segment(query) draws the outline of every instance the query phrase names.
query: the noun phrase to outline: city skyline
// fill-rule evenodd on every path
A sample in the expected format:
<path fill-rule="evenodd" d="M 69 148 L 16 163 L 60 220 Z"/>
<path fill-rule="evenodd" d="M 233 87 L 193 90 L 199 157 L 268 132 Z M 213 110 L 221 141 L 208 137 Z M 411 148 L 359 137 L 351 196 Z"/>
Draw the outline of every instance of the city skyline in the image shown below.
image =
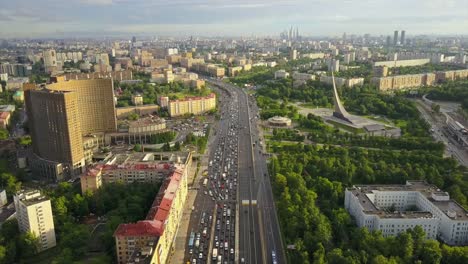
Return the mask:
<path fill-rule="evenodd" d="M 412 34 L 468 34 L 468 30 L 465 26 L 468 22 L 468 2 L 461 0 L 441 1 L 443 0 L 415 1 L 410 3 L 400 0 L 390 2 L 381 0 L 373 1 L 335 1 L 313 0 L 271 1 L 261 0 L 247 1 L 179 0 L 170 2 L 142 0 L 69 0 L 65 6 L 58 0 L 18 0 L 4 3 L 0 15 L 2 23 L 2 35 L 8 38 L 41 37 L 98 36 L 121 36 L 129 34 L 179 35 L 232 36 L 261 35 L 277 35 L 292 24 L 301 27 L 301 36 L 320 36 L 341 35 L 343 31 L 352 34 L 389 34 L 396 29 L 405 29 Z"/>

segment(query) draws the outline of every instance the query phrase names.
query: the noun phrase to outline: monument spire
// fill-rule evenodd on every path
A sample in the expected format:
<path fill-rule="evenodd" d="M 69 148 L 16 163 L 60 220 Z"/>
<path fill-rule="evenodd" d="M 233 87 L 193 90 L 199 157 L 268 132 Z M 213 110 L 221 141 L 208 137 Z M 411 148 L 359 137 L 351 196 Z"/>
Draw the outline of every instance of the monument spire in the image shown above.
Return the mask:
<path fill-rule="evenodd" d="M 333 116 L 347 121 L 352 123 L 351 119 L 350 121 L 350 116 L 348 112 L 345 109 L 340 100 L 337 90 L 335 82 L 335 80 L 333 72 L 332 73 L 333 92 L 334 96 L 333 98 L 334 100 L 334 109 Z"/>

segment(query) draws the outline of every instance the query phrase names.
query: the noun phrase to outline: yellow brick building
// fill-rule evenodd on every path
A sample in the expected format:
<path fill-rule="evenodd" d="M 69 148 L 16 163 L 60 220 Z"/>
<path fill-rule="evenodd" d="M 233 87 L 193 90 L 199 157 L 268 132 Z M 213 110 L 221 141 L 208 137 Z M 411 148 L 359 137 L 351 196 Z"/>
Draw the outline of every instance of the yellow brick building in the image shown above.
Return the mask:
<path fill-rule="evenodd" d="M 209 96 L 203 97 L 187 97 L 181 100 L 170 100 L 168 107 L 169 113 L 171 117 L 181 116 L 187 114 L 192 114 L 196 115 L 201 114 L 216 108 L 216 96 L 213 92 Z"/>

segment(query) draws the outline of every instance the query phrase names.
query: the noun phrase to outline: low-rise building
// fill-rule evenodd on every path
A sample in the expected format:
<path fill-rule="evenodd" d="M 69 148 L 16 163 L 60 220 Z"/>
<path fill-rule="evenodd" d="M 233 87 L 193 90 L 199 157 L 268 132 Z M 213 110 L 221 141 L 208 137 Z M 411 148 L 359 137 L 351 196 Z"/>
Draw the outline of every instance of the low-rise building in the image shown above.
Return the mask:
<path fill-rule="evenodd" d="M 134 94 L 136 95 L 132 95 L 132 99 L 131 100 L 133 104 L 133 105 L 137 106 L 138 105 L 143 105 L 143 96 L 139 94 Z"/>
<path fill-rule="evenodd" d="M 289 77 L 289 73 L 284 70 L 279 70 L 274 73 L 274 78 L 277 79 L 282 79 L 287 78 Z"/>
<path fill-rule="evenodd" d="M 155 183 L 167 178 L 171 172 L 182 165 L 190 167 L 191 161 L 191 153 L 154 153 L 149 152 L 145 153 L 115 154 L 110 156 L 105 160 L 88 168 L 86 172 L 80 178 L 85 179 L 92 178 L 86 182 L 91 183 L 85 186 L 82 185 L 82 192 L 86 192 L 83 188 L 87 189 L 96 186 L 99 188 L 102 184 L 120 182 L 126 183 L 139 182 Z"/>
<path fill-rule="evenodd" d="M 364 84 L 364 78 L 352 78 L 346 79 L 348 78 L 343 78 L 335 77 L 335 83 L 337 87 L 345 86 L 345 87 L 349 88 L 355 86 L 359 86 Z M 332 85 L 333 81 L 333 80 L 331 76 L 322 75 L 321 77 L 320 75 L 320 82 L 323 82 Z"/>
<path fill-rule="evenodd" d="M 81 190 L 84 195 L 87 192 L 94 192 L 99 189 L 102 185 L 102 167 L 97 167 L 93 168 L 89 168 L 86 172 L 86 173 L 80 176 Z"/>
<path fill-rule="evenodd" d="M 308 53 L 306 54 L 301 54 L 300 56 L 301 58 L 318 59 L 322 59 L 326 56 L 325 55 L 324 53 Z"/>
<path fill-rule="evenodd" d="M 306 83 L 311 80 L 315 80 L 315 75 L 306 73 L 293 72 L 292 78 L 294 82 L 294 86 L 298 86 Z"/>
<path fill-rule="evenodd" d="M 229 67 L 228 70 L 228 76 L 231 77 L 237 76 L 243 69 L 243 67 L 241 66 L 236 66 L 234 67 Z"/>
<path fill-rule="evenodd" d="M 15 78 L 10 78 L 6 83 L 6 90 L 20 90 L 22 89 L 24 84 L 29 82 L 29 78 L 25 77 L 19 77 Z"/>
<path fill-rule="evenodd" d="M 358 226 L 366 228 L 373 231 L 377 230 L 381 231 L 384 236 L 394 236 L 416 226 L 420 226 L 425 232 L 427 238 L 434 239 L 439 239 L 450 245 L 468 245 L 468 211 L 463 208 L 460 204 L 451 199 L 448 193 L 442 191 L 435 186 L 422 181 L 407 181 L 406 185 L 358 185 L 346 189 L 345 194 L 345 208 L 355 219 Z"/>
<path fill-rule="evenodd" d="M 275 116 L 268 119 L 268 125 L 272 126 L 273 127 L 290 127 L 292 123 L 290 118 L 278 116 Z"/>

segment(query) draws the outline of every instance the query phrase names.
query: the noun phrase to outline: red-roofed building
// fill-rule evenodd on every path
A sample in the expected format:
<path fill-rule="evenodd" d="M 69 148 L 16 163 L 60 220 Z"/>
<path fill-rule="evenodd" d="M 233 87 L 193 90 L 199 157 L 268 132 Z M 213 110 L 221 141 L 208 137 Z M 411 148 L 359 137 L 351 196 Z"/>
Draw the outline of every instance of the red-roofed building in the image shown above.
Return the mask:
<path fill-rule="evenodd" d="M 86 173 L 80 176 L 81 180 L 82 194 L 89 190 L 93 191 L 99 188 L 104 183 L 122 182 L 127 183 L 137 182 L 154 183 L 159 182 L 169 177 L 175 169 L 181 166 L 187 166 L 191 159 L 191 154 L 183 153 L 134 153 L 130 154 L 117 154 L 112 156 L 107 160 L 92 166 L 87 169 Z"/>
<path fill-rule="evenodd" d="M 190 161 L 188 161 L 183 165 L 167 167 L 170 171 L 169 175 L 163 183 L 147 215 L 146 219 L 133 223 L 123 224 L 119 225 L 114 234 L 117 252 L 117 263 L 123 263 L 136 262 L 136 260 L 131 258 L 134 252 L 138 252 L 149 245 L 155 246 L 151 252 L 151 263 L 166 263 L 178 230 L 188 190 L 187 187 L 187 176 L 190 165 Z"/>

